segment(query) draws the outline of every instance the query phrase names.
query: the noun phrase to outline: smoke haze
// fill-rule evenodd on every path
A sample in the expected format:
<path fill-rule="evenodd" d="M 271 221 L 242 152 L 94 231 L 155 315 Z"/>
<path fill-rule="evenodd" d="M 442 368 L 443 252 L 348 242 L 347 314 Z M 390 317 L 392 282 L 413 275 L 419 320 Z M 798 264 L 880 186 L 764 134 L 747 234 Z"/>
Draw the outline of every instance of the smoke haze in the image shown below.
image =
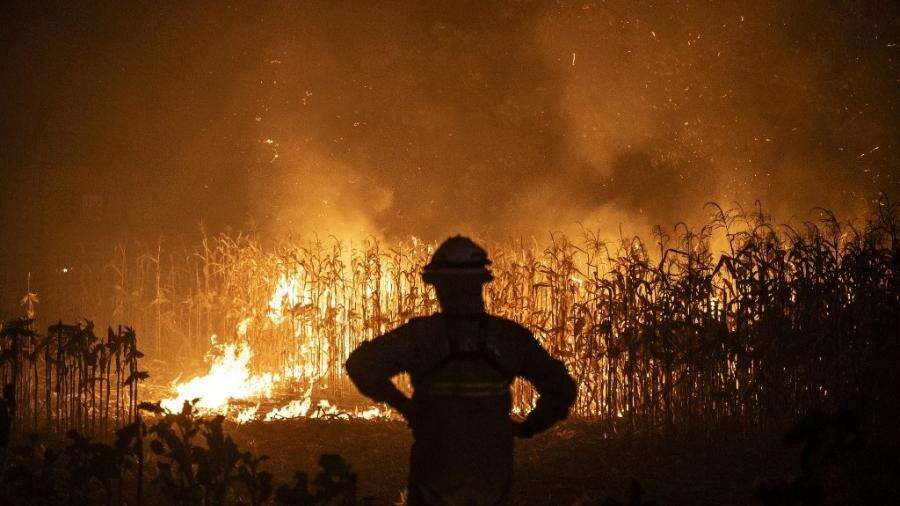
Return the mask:
<path fill-rule="evenodd" d="M 865 209 L 878 190 L 897 194 L 898 7 L 895 2 L 497 2 L 360 2 L 322 1 L 160 6 L 117 3 L 20 5 L 4 8 L 5 45 L 2 214 L 7 245 L 3 253 L 7 284 L 22 284 L 21 273 L 121 238 L 150 241 L 194 234 L 202 220 L 207 230 L 255 230 L 267 236 L 297 233 L 392 236 L 411 234 L 434 239 L 459 231 L 483 235 L 540 234 L 582 223 L 615 231 L 620 224 L 644 233 L 651 224 L 702 219 L 707 200 L 751 204 L 757 198 L 778 217 L 804 216 L 813 205 L 829 206 L 845 216 Z"/>

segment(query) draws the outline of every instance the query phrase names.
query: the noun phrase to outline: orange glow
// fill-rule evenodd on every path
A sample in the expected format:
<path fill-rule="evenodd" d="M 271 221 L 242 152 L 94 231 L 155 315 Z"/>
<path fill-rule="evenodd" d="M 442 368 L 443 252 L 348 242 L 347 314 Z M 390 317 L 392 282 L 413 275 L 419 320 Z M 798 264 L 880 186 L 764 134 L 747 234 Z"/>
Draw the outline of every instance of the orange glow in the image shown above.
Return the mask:
<path fill-rule="evenodd" d="M 211 337 L 211 348 L 205 357 L 209 367 L 205 374 L 183 381 L 178 377 L 170 386 L 173 395 L 161 401 L 161 407 L 174 412 L 180 410 L 184 402 L 197 399 L 195 407 L 202 414 L 223 414 L 242 424 L 257 420 L 268 421 L 300 417 L 319 418 L 331 417 L 372 419 L 392 417 L 391 410 L 376 406 L 355 407 L 350 411 L 342 410 L 325 399 L 313 403 L 313 388 L 321 386 L 328 370 L 330 345 L 327 339 L 304 339 L 303 317 L 312 314 L 327 314 L 334 309 L 335 299 L 328 289 L 318 297 L 319 305 L 314 305 L 311 289 L 303 283 L 305 271 L 299 268 L 291 274 L 283 272 L 279 275 L 267 303 L 266 320 L 259 324 L 250 316 L 241 319 L 235 326 L 236 343 L 220 343 L 215 335 Z M 274 327 L 283 330 L 298 341 L 294 354 L 279 369 L 253 373 L 254 352 L 246 337 L 260 325 L 264 328 Z M 288 392 L 297 397 L 284 405 L 266 410 L 260 409 L 263 403 L 270 404 L 275 401 L 275 392 Z M 387 293 L 391 288 L 388 278 L 382 278 L 381 290 Z M 255 403 L 250 407 L 245 407 L 247 403 Z"/>

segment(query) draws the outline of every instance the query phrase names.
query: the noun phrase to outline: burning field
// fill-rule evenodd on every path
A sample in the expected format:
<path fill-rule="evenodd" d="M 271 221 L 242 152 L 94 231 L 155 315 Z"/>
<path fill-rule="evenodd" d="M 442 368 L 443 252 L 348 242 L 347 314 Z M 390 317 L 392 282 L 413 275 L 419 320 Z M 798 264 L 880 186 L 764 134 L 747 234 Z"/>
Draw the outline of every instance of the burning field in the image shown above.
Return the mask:
<path fill-rule="evenodd" d="M 579 420 L 519 449 L 522 473 L 538 484 L 544 459 L 614 458 L 629 462 L 631 476 L 654 481 L 679 459 L 668 437 L 684 434 L 682 451 L 710 453 L 709 441 L 697 434 L 731 433 L 728 454 L 750 462 L 733 475 L 721 476 L 711 492 L 687 485 L 664 492 L 682 501 L 694 494 L 737 494 L 745 504 L 754 497 L 741 475 L 777 480 L 789 475 L 795 451 L 774 449 L 770 434 L 813 412 L 875 403 L 867 427 L 890 425 L 893 369 L 900 299 L 897 287 L 897 208 L 881 199 L 863 226 L 843 224 L 827 212 L 801 230 L 771 225 L 763 214 L 742 214 L 711 206 L 713 220 L 695 231 L 681 226 L 672 237 L 660 231 L 651 245 L 634 236 L 609 244 L 586 232 L 578 241 L 556 234 L 548 244 L 521 242 L 492 245 L 494 281 L 485 287 L 489 311 L 524 323 L 551 354 L 564 362 L 580 387 L 572 416 Z M 396 243 L 285 242 L 267 250 L 253 237 L 220 235 L 178 255 L 158 247 L 140 252 L 119 247 L 99 277 L 79 279 L 83 315 L 106 312 L 137 327 L 110 329 L 106 341 L 95 336 L 94 324 L 54 325 L 43 335 L 30 318 L 8 323 L 3 329 L 2 376 L 12 387 L 5 398 L 16 399 L 11 434 L 91 434 L 103 440 L 112 430 L 126 431 L 143 409 L 147 434 L 161 437 L 180 426 L 188 440 L 194 423 L 212 442 L 224 422 L 238 443 L 273 455 L 274 475 L 286 481 L 297 461 L 313 469 L 317 453 L 339 452 L 371 479 L 361 490 L 387 501 L 402 490 L 402 466 L 382 474 L 381 461 L 399 467 L 409 440 L 399 415 L 358 395 L 347 380 L 342 362 L 357 345 L 414 317 L 438 310 L 433 291 L 422 282 L 420 272 L 434 245 L 414 238 Z M 518 497 L 522 503 L 540 503 L 628 493 L 627 476 L 613 473 L 602 487 L 550 487 L 543 499 Z M 518 381 L 513 386 L 514 415 L 525 415 L 536 402 L 532 386 Z M 41 298 L 31 293 L 21 301 L 33 318 Z M 662 459 L 645 470 L 638 463 L 648 452 Z M 694 471 L 705 473 L 722 463 L 712 458 Z M 167 449 L 164 445 L 154 450 L 164 462 Z M 714 242 L 728 252 L 713 254 Z M 600 471 L 583 469 L 584 477 Z"/>
<path fill-rule="evenodd" d="M 344 366 L 353 350 L 412 319 L 441 311 L 434 289 L 421 274 L 442 240 L 461 233 L 486 247 L 493 279 L 483 290 L 487 312 L 522 324 L 578 384 L 569 421 L 517 446 L 513 504 L 882 504 L 894 493 L 883 469 L 896 468 L 900 307 L 898 283 L 898 2 L 523 2 L 231 2 L 226 5 L 27 2 L 4 9 L 4 113 L 0 213 L 0 504 L 311 504 L 402 503 L 411 437 L 402 414 L 359 393 Z M 534 386 L 520 377 L 511 383 L 511 420 L 526 418 L 540 400 Z M 412 394 L 411 380 L 404 373 L 391 379 L 402 392 Z"/>
<path fill-rule="evenodd" d="M 878 345 L 844 321 L 847 310 L 874 326 L 887 325 L 877 308 L 893 304 L 894 207 L 882 200 L 862 229 L 842 224 L 829 214 L 800 231 L 773 227 L 762 214 L 744 215 L 711 206 L 715 220 L 696 230 L 680 227 L 672 237 L 660 232 L 651 245 L 634 236 L 609 244 L 587 232 L 577 241 L 558 234 L 546 245 L 523 241 L 493 246 L 495 280 L 486 289 L 488 310 L 527 325 L 546 349 L 565 362 L 581 387 L 574 414 L 606 424 L 650 428 L 699 421 L 753 426 L 837 402 L 862 388 L 860 373 Z M 415 317 L 439 310 L 433 293 L 419 275 L 434 246 L 416 239 L 387 244 L 373 239 L 356 246 L 337 241 L 285 242 L 267 250 L 251 236 L 204 238 L 199 248 L 177 254 L 161 249 L 133 252 L 120 247 L 99 277 L 78 279 L 85 296 L 78 311 L 90 320 L 132 321 L 143 337 L 141 348 L 152 371 L 143 398 L 162 399 L 162 407 L 176 412 L 186 400 L 198 399 L 196 407 L 203 414 L 221 414 L 240 422 L 297 417 L 392 418 L 389 409 L 367 404 L 348 383 L 342 362 L 356 346 Z M 514 386 L 514 412 L 526 413 L 534 403 L 534 393 L 527 383 Z M 714 240 L 729 253 L 714 254 Z"/>

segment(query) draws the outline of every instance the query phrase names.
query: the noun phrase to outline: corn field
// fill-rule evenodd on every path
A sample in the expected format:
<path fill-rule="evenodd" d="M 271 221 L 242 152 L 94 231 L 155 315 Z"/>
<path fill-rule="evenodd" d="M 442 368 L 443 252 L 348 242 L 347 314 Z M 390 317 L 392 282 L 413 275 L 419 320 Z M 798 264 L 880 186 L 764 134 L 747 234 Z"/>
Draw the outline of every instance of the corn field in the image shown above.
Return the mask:
<path fill-rule="evenodd" d="M 763 213 L 730 211 L 711 204 L 712 219 L 698 230 L 679 223 L 669 235 L 657 228 L 651 241 L 632 236 L 607 243 L 588 230 L 578 238 L 552 234 L 545 245 L 533 239 L 487 243 L 495 280 L 485 288 L 489 311 L 525 324 L 554 356 L 564 361 L 581 388 L 574 412 L 619 429 L 649 429 L 688 424 L 724 423 L 749 428 L 788 419 L 812 409 L 833 405 L 863 392 L 880 392 L 896 358 L 900 300 L 897 281 L 898 255 L 896 207 L 882 199 L 862 226 L 843 223 L 823 209 L 820 220 L 797 228 L 773 225 Z M 158 244 L 151 247 L 118 248 L 104 269 L 85 269 L 72 303 L 90 319 L 127 322 L 140 332 L 142 349 L 164 367 L 181 372 L 188 360 L 208 352 L 210 335 L 250 345 L 255 371 L 294 371 L 317 382 L 333 398 L 351 395 L 342 364 L 353 347 L 416 316 L 439 310 L 433 292 L 418 275 L 435 245 L 411 238 L 390 244 L 373 239 L 352 245 L 333 238 L 307 241 L 285 240 L 270 248 L 247 234 L 204 237 L 196 247 L 175 251 Z M 118 395 L 133 369 L 111 381 L 99 358 L 58 359 L 57 328 L 47 335 L 53 346 L 27 344 L 13 353 L 18 357 L 41 356 L 42 366 L 25 360 L 4 363 L 4 374 L 26 378 L 19 386 L 33 403 L 32 416 L 46 416 L 45 423 L 105 423 L 78 403 L 61 399 L 97 385 L 87 398 L 110 402 L 110 389 Z M 536 400 L 529 384 L 514 384 L 515 411 L 526 411 Z M 51 408 L 48 395 L 51 384 L 64 389 Z M 134 406 L 116 399 L 115 416 L 124 415 Z M 98 381 L 85 383 L 78 373 Z"/>
<path fill-rule="evenodd" d="M 0 332 L 0 378 L 10 391 L 6 398 L 16 422 L 14 426 L 19 433 L 51 433 L 64 434 L 72 430 L 83 433 L 108 433 L 129 423 L 134 419 L 137 410 L 139 382 L 148 377 L 147 371 L 138 371 L 138 359 L 144 355 L 138 350 L 135 332 L 129 328 L 108 329 L 106 341 L 95 336 L 93 324 L 89 322 L 77 325 L 53 324 L 44 335 L 33 330 L 33 320 L 22 319 L 5 324 Z"/>

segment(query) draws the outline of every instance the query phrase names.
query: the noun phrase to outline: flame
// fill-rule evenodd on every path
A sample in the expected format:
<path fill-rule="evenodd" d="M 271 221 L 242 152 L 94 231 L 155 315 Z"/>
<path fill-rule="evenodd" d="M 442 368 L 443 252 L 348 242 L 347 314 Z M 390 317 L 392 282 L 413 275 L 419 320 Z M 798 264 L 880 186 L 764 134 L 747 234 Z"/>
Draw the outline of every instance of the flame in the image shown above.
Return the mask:
<path fill-rule="evenodd" d="M 317 418 L 334 417 L 371 419 L 390 418 L 393 414 L 391 410 L 373 406 L 351 412 L 342 411 L 326 399 L 320 399 L 313 410 L 312 389 L 323 379 L 328 370 L 328 339 L 316 339 L 300 342 L 290 360 L 277 371 L 254 374 L 249 367 L 254 354 L 246 339 L 258 320 L 248 316 L 236 323 L 235 332 L 240 340 L 234 343 L 219 343 L 215 334 L 211 339 L 211 348 L 205 359 L 209 366 L 207 373 L 183 382 L 178 378 L 170 385 L 174 395 L 160 401 L 164 409 L 175 412 L 180 410 L 185 401 L 197 400 L 195 406 L 200 414 L 220 414 L 231 417 L 238 423 L 246 423 L 256 420 L 268 421 L 301 417 Z M 297 323 L 303 315 L 315 312 L 326 314 L 335 307 L 336 301 L 328 289 L 318 298 L 319 303 L 314 305 L 310 288 L 302 283 L 303 269 L 299 268 L 291 274 L 283 273 L 278 277 L 268 302 L 264 324 L 279 326 L 290 324 L 294 338 L 302 338 L 303 325 Z M 276 390 L 295 390 L 298 383 L 307 385 L 300 397 L 262 414 L 260 410 L 263 401 L 272 399 Z M 382 284 L 382 290 L 390 289 L 389 281 Z M 255 406 L 243 407 L 248 402 L 255 402 Z"/>
<path fill-rule="evenodd" d="M 259 408 L 259 404 L 257 406 L 245 409 L 239 412 L 235 417 L 235 421 L 240 424 L 247 423 L 251 421 L 255 420 Z"/>
<path fill-rule="evenodd" d="M 282 273 L 279 277 L 273 294 L 268 303 L 268 317 L 273 324 L 280 324 L 286 320 L 286 310 L 291 311 L 304 305 L 309 304 L 311 297 L 309 291 L 303 291 L 301 287 L 300 273 L 293 275 L 289 275 Z"/>
<path fill-rule="evenodd" d="M 308 397 L 301 399 L 293 400 L 281 408 L 274 409 L 265 415 L 264 421 L 270 421 L 278 419 L 282 419 L 302 417 L 306 416 L 311 404 L 311 399 Z"/>
<path fill-rule="evenodd" d="M 195 406 L 202 413 L 215 412 L 224 414 L 228 412 L 230 401 L 264 397 L 270 397 L 279 377 L 271 373 L 256 375 L 250 373 L 248 364 L 253 355 L 252 350 L 247 346 L 241 343 L 217 344 L 216 336 L 211 337 L 212 350 L 205 356 L 210 365 L 208 373 L 203 376 L 195 377 L 185 383 L 179 383 L 177 379 L 172 386 L 177 395 L 161 400 L 161 407 L 171 411 L 179 411 L 185 401 L 198 400 Z"/>
<path fill-rule="evenodd" d="M 246 423 L 259 419 L 269 421 L 302 417 L 317 418 L 359 418 L 368 420 L 392 418 L 393 412 L 374 405 L 352 413 L 341 410 L 326 399 L 320 399 L 312 411 L 312 388 L 307 389 L 299 399 L 292 400 L 283 406 L 272 409 L 260 417 L 260 400 L 271 398 L 274 391 L 285 382 L 307 372 L 298 365 L 282 374 L 270 373 L 252 374 L 248 366 L 253 354 L 251 349 L 244 344 L 219 344 L 213 335 L 212 349 L 207 355 L 207 361 L 211 363 L 207 374 L 195 377 L 185 382 L 174 381 L 172 385 L 175 395 L 160 401 L 164 409 L 174 412 L 180 410 L 184 402 L 197 399 L 195 406 L 200 414 L 220 414 L 232 417 L 238 423 Z M 235 401 L 253 400 L 257 401 L 255 406 L 241 409 L 233 406 Z"/>
<path fill-rule="evenodd" d="M 387 419 L 392 418 L 392 414 L 391 410 L 384 410 L 376 406 L 373 406 L 369 408 L 362 411 L 358 411 L 355 413 L 356 417 L 368 420 L 379 419 Z"/>

